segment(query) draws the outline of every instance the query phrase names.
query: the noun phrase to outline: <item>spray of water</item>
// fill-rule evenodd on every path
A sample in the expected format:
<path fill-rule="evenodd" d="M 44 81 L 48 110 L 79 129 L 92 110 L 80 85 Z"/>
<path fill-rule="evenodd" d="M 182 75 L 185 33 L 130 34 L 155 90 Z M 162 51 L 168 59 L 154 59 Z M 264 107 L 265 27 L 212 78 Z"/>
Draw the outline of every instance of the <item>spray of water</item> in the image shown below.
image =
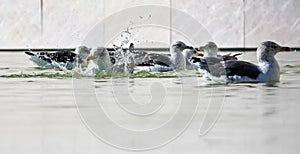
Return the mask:
<path fill-rule="evenodd" d="M 114 49 L 113 51 L 109 51 L 110 59 L 111 57 L 112 68 L 111 72 L 104 72 L 104 75 L 105 74 L 128 74 L 133 73 L 134 69 L 134 62 L 133 53 L 131 53 L 128 49 L 130 43 L 132 43 L 132 32 L 129 31 L 129 28 L 128 28 L 122 32 L 116 39 L 118 43 L 116 44 L 112 44 Z M 95 63 L 86 61 L 87 55 L 81 56 L 83 55 L 78 55 L 76 59 L 75 66 L 73 70 L 74 72 L 83 76 L 97 76 L 98 74 L 103 72 L 97 72 L 98 67 Z"/>

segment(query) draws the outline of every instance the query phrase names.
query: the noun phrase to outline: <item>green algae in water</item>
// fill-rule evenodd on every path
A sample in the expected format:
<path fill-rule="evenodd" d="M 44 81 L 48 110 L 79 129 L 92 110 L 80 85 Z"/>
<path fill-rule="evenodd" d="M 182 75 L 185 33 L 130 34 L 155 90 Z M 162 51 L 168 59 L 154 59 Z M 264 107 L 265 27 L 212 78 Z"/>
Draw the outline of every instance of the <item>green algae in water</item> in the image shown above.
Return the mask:
<path fill-rule="evenodd" d="M 121 78 L 125 77 L 134 78 L 176 78 L 177 76 L 173 74 L 171 73 L 173 72 L 152 72 L 145 71 L 141 71 L 131 74 L 121 74 L 123 73 L 117 74 L 112 74 L 114 75 L 106 74 L 98 74 L 92 78 L 100 79 L 105 78 L 103 79 L 112 78 Z M 58 72 L 56 73 L 36 73 L 30 74 L 22 73 L 18 74 L 0 75 L 0 78 L 71 78 L 75 77 L 76 78 L 81 78 L 88 77 L 90 76 L 85 76 L 81 74 L 75 73 L 62 73 Z"/>
<path fill-rule="evenodd" d="M 292 72 L 295 74 L 300 74 L 300 70 L 296 71 Z"/>
<path fill-rule="evenodd" d="M 282 70 L 281 69 L 280 74 L 287 74 L 289 72 L 286 70 Z"/>
<path fill-rule="evenodd" d="M 0 68 L 0 70 L 8 70 L 10 68 L 6 67 L 2 67 L 4 68 Z"/>
<path fill-rule="evenodd" d="M 294 70 L 296 69 L 292 70 L 294 69 L 289 70 L 287 69 L 283 69 L 285 70 L 281 70 L 280 73 L 281 74 L 300 74 L 300 70 Z"/>
<path fill-rule="evenodd" d="M 283 67 L 288 68 L 300 68 L 300 65 L 286 65 Z"/>
<path fill-rule="evenodd" d="M 41 70 L 50 70 L 52 68 L 44 67 L 34 67 L 34 69 Z"/>
<path fill-rule="evenodd" d="M 140 71 L 135 73 L 134 73 L 130 75 L 130 77 L 135 78 L 147 78 L 145 77 L 149 78 L 153 78 L 154 77 L 155 79 L 156 75 L 149 73 L 151 72 L 144 71 Z"/>
<path fill-rule="evenodd" d="M 143 71 L 139 71 L 137 72 L 132 74 L 116 73 L 111 75 L 105 74 L 98 74 L 94 77 L 97 78 L 112 78 L 110 77 L 117 78 L 122 78 L 126 77 L 133 78 L 173 78 L 178 76 L 172 75 L 172 73 L 168 72 L 169 73 L 165 72 L 153 72 Z"/>
<path fill-rule="evenodd" d="M 153 72 L 153 73 L 146 71 L 140 71 L 135 73 L 134 73 L 129 76 L 132 78 L 176 78 L 177 76 L 172 74 L 172 72 Z"/>
<path fill-rule="evenodd" d="M 142 70 L 144 71 L 139 71 L 135 73 L 131 74 L 118 73 L 110 74 L 112 75 L 108 74 L 98 74 L 94 77 L 98 79 L 103 78 L 122 78 L 126 77 L 133 78 L 173 78 L 177 77 L 176 75 L 172 75 L 172 72 L 150 72 L 146 71 Z"/>
<path fill-rule="evenodd" d="M 72 76 L 72 74 L 68 73 L 64 74 L 58 73 L 47 73 L 31 74 L 27 74 L 21 73 L 19 74 L 14 74 L 4 75 L 0 75 L 0 77 L 5 78 L 71 78 Z"/>

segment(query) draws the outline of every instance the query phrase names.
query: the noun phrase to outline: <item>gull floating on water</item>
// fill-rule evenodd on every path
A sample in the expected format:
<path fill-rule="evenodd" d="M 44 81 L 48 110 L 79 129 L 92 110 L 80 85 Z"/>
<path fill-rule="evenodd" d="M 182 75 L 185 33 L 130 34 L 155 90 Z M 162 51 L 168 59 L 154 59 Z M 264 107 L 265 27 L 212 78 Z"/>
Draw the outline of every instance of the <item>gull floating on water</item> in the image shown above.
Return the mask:
<path fill-rule="evenodd" d="M 186 58 L 182 53 L 183 50 L 186 49 L 194 49 L 193 47 L 189 46 L 188 46 L 184 43 L 180 41 L 177 41 L 176 43 L 171 46 L 170 51 L 172 63 L 172 65 L 175 71 L 176 70 L 182 70 L 186 69 Z"/>
<path fill-rule="evenodd" d="M 94 68 L 90 65 L 94 73 L 93 74 L 105 73 L 108 74 L 115 73 L 113 74 L 120 73 L 133 73 L 134 69 L 134 62 L 133 57 L 130 52 L 121 48 L 114 51 L 112 51 L 108 52 L 106 48 L 102 47 L 98 47 L 94 49 L 93 48 L 91 54 L 88 56 L 87 61 L 94 61 L 92 62 L 96 65 Z"/>
<path fill-rule="evenodd" d="M 204 51 L 204 55 L 203 56 L 204 58 L 211 57 L 215 57 L 225 61 L 228 60 L 238 60 L 236 56 L 241 55 L 241 53 L 236 53 L 238 54 L 231 55 L 231 53 L 224 55 L 222 55 L 218 54 L 219 50 L 217 44 L 213 42 L 208 42 L 203 46 L 201 46 L 197 49 L 200 50 Z"/>
<path fill-rule="evenodd" d="M 290 49 L 287 47 L 282 47 L 275 43 L 271 41 L 266 41 L 258 45 L 257 51 L 257 59 L 258 63 L 257 65 L 249 62 L 237 60 L 233 60 L 223 61 L 219 63 L 209 65 L 205 68 L 211 75 L 216 77 L 227 76 L 228 81 L 239 82 L 278 82 L 280 79 L 280 70 L 279 65 L 276 59 L 275 60 L 275 55 L 280 51 L 286 51 Z"/>
<path fill-rule="evenodd" d="M 138 66 L 151 66 L 150 70 L 148 71 L 165 71 L 178 70 L 182 70 L 186 68 L 186 59 L 182 52 L 185 49 L 193 49 L 193 47 L 189 46 L 188 46 L 184 43 L 180 41 L 179 41 L 170 46 L 170 55 L 165 54 L 149 53 L 148 53 L 144 51 L 133 51 L 133 43 L 132 45 L 130 49 L 131 49 L 134 56 L 135 65 Z"/>
<path fill-rule="evenodd" d="M 75 67 L 76 59 L 79 64 L 84 64 L 85 59 L 86 55 L 88 55 L 91 49 L 84 46 L 80 46 L 76 48 L 75 53 L 71 51 L 65 50 L 66 51 L 50 52 L 40 52 L 36 53 L 30 52 L 25 52 L 26 54 L 30 56 L 30 60 L 34 62 L 36 64 L 41 67 L 52 68 L 59 68 L 72 69 Z"/>
<path fill-rule="evenodd" d="M 221 61 L 232 60 L 237 60 L 237 58 L 236 56 L 240 55 L 240 53 L 232 55 L 230 53 L 225 55 L 218 55 L 218 52 L 219 50 L 217 46 L 214 42 L 209 42 L 204 45 L 206 46 L 202 46 L 197 49 L 198 50 L 200 51 L 204 51 L 204 54 L 201 54 L 196 51 L 196 50 L 196 49 L 187 49 L 183 51 L 183 53 L 187 59 L 186 65 L 187 63 L 187 69 L 195 69 L 199 68 L 202 69 L 209 64 L 210 65 L 217 63 L 220 63 Z"/>
<path fill-rule="evenodd" d="M 233 60 L 238 60 L 237 57 L 238 56 L 242 54 L 240 53 L 236 53 L 238 54 L 231 55 L 231 53 L 224 55 L 219 55 L 218 52 L 219 50 L 217 45 L 213 42 L 209 42 L 204 45 L 205 46 L 201 46 L 197 49 L 204 52 L 203 57 L 203 58 L 192 57 L 192 62 L 199 62 L 213 64 L 218 63 L 222 61 Z"/>
<path fill-rule="evenodd" d="M 86 66 L 87 64 L 86 58 L 89 56 L 91 49 L 92 48 L 88 48 L 85 46 L 80 46 L 76 48 L 75 51 L 76 56 L 77 54 L 75 61 L 78 65 L 82 65 Z"/>
<path fill-rule="evenodd" d="M 129 47 L 129 51 L 133 54 L 134 62 L 136 66 L 152 66 L 159 65 L 168 67 L 172 65 L 172 62 L 170 58 L 170 55 L 166 54 L 150 53 L 149 53 L 145 51 L 137 51 L 134 49 L 134 45 L 132 42 Z"/>
<path fill-rule="evenodd" d="M 112 71 L 112 66 L 110 57 L 108 52 L 106 48 L 102 47 L 92 48 L 90 55 L 87 57 L 86 61 L 88 62 L 92 61 L 95 65 L 95 67 L 92 67 L 93 75 L 96 74 L 102 73 L 105 74 L 110 74 Z"/>

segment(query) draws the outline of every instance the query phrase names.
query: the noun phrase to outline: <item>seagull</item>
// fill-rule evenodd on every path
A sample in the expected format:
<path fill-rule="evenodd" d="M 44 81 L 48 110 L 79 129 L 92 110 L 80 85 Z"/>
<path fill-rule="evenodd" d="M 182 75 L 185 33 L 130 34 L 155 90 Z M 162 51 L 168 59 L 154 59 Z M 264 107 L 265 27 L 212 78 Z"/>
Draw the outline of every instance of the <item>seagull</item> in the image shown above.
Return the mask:
<path fill-rule="evenodd" d="M 204 51 L 204 56 L 202 57 L 221 57 L 219 56 L 218 55 L 218 50 L 219 50 L 216 44 L 217 43 L 211 42 L 207 42 L 204 46 L 200 46 L 198 49 L 198 50 L 203 51 Z"/>
<path fill-rule="evenodd" d="M 203 54 L 197 52 L 196 49 L 192 48 L 194 49 L 184 49 L 182 52 L 182 54 L 185 56 L 183 57 L 187 57 L 185 58 L 189 60 L 193 57 L 195 57 L 199 56 L 203 57 Z"/>
<path fill-rule="evenodd" d="M 134 62 L 136 66 L 152 66 L 159 65 L 168 67 L 172 65 L 172 62 L 170 58 L 170 55 L 166 54 L 150 53 L 149 53 L 145 51 L 137 51 L 134 49 L 134 45 L 132 42 L 129 47 L 129 51 L 133 54 Z"/>
<path fill-rule="evenodd" d="M 186 58 L 182 53 L 183 50 L 186 49 L 194 49 L 193 47 L 189 46 L 188 46 L 184 43 L 180 41 L 177 41 L 176 43 L 171 46 L 170 51 L 172 63 L 172 65 L 175 71 L 176 70 L 182 70 L 186 69 Z"/>
<path fill-rule="evenodd" d="M 87 65 L 86 59 L 89 55 L 90 54 L 91 48 L 89 48 L 85 46 L 80 46 L 75 49 L 75 54 L 77 55 L 75 60 L 76 62 L 77 63 L 81 65 Z"/>
<path fill-rule="evenodd" d="M 198 66 L 194 61 L 197 61 L 195 60 L 199 59 L 199 55 L 201 57 L 203 57 L 203 54 L 201 53 L 199 53 L 195 50 L 197 49 L 184 49 L 182 52 L 182 53 L 186 59 L 186 69 L 189 70 L 194 70 L 199 68 L 199 64 Z"/>
<path fill-rule="evenodd" d="M 75 49 L 75 52 L 74 52 L 67 50 L 60 51 L 54 52 L 41 52 L 35 53 L 28 51 L 24 53 L 30 56 L 30 60 L 34 62 L 36 64 L 41 67 L 50 68 L 64 68 L 69 69 L 69 70 L 74 68 L 76 60 L 77 60 L 78 63 L 82 64 L 86 63 L 84 62 L 85 58 L 84 55 L 88 55 L 91 49 L 86 47 L 87 46 L 80 46 Z"/>
<path fill-rule="evenodd" d="M 120 48 L 116 50 L 112 51 L 108 51 L 106 48 L 102 47 L 98 47 L 94 49 L 93 48 L 91 53 L 87 58 L 88 62 L 92 61 L 96 66 L 89 65 L 90 68 L 93 68 L 87 70 L 93 70 L 93 74 L 97 75 L 103 73 L 107 74 L 126 73 L 133 73 L 134 69 L 134 61 L 132 56 L 130 52 L 124 49 Z"/>
<path fill-rule="evenodd" d="M 214 42 L 209 42 L 205 44 L 206 45 L 195 49 L 185 49 L 183 52 L 183 54 L 186 58 L 186 68 L 191 70 L 192 69 L 200 69 L 204 66 L 202 65 L 207 65 L 207 63 L 212 64 L 218 63 L 222 61 L 231 60 L 237 60 L 237 57 L 235 57 L 241 54 L 239 53 L 232 56 L 231 55 L 230 53 L 225 55 L 218 55 L 218 50 L 219 50 L 217 46 Z M 204 54 L 196 52 L 198 51 L 196 50 L 204 51 Z"/>
<path fill-rule="evenodd" d="M 86 70 L 88 66 L 88 62 L 86 60 L 90 53 L 91 50 L 92 49 L 85 46 L 80 46 L 75 49 L 76 59 L 75 57 L 75 62 L 74 66 L 73 71 L 81 73 L 85 71 Z"/>
<path fill-rule="evenodd" d="M 281 51 L 287 51 L 291 50 L 287 47 L 282 47 L 276 43 L 271 41 L 267 41 L 260 43 L 257 49 L 257 58 L 258 64 L 254 64 L 249 62 L 238 60 L 234 60 L 222 61 L 222 62 L 210 65 L 208 64 L 205 68 L 212 76 L 216 77 L 227 76 L 228 81 L 237 82 L 278 82 L 280 79 L 280 70 L 279 65 L 275 57 L 276 54 Z"/>
<path fill-rule="evenodd" d="M 182 70 L 186 68 L 186 60 L 182 52 L 185 49 L 193 49 L 193 47 L 187 45 L 181 41 L 177 41 L 177 42 L 170 46 L 170 55 L 166 54 L 148 53 L 144 51 L 134 51 L 133 43 L 129 49 L 130 49 L 134 56 L 135 65 L 138 66 L 150 66 L 150 70 L 148 71 L 165 71 L 178 70 Z"/>
<path fill-rule="evenodd" d="M 96 66 L 91 70 L 93 70 L 93 74 L 97 75 L 98 74 L 104 73 L 105 74 L 110 74 L 112 71 L 112 66 L 109 54 L 106 48 L 102 47 L 92 48 L 90 55 L 87 57 L 86 61 L 88 62 L 92 61 Z"/>
<path fill-rule="evenodd" d="M 218 52 L 219 50 L 217 44 L 213 42 L 207 42 L 205 46 L 200 46 L 198 49 L 198 50 L 202 51 L 200 50 L 204 51 L 204 53 L 203 57 L 216 57 L 225 61 L 228 60 L 238 60 L 237 57 L 238 56 L 242 54 L 240 53 L 236 53 L 238 54 L 231 55 L 231 53 L 224 55 L 219 55 Z"/>
<path fill-rule="evenodd" d="M 200 46 L 197 50 L 204 51 L 203 58 L 192 57 L 192 62 L 205 62 L 214 63 L 218 63 L 222 61 L 233 60 L 238 60 L 237 57 L 238 56 L 242 54 L 240 53 L 236 53 L 238 54 L 231 55 L 231 53 L 224 55 L 219 55 L 218 52 L 219 50 L 217 44 L 213 42 L 207 42 L 204 46 Z"/>

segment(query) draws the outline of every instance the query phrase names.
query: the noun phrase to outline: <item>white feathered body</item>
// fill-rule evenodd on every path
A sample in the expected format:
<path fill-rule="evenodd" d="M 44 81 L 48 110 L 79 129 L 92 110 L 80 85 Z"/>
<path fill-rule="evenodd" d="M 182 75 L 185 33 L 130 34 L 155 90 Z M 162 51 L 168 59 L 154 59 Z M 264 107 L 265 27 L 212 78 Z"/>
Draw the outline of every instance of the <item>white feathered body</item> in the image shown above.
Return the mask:
<path fill-rule="evenodd" d="M 171 53 L 170 51 L 171 57 L 171 58 L 174 70 L 184 70 L 186 67 L 186 59 L 179 49 L 174 48 L 172 49 L 171 47 Z"/>
<path fill-rule="evenodd" d="M 272 58 L 271 58 L 269 58 L 267 62 L 260 62 L 258 65 L 262 73 L 261 72 L 257 79 L 257 80 L 263 82 L 276 82 L 280 80 L 280 68 L 278 63 L 273 56 Z"/>

